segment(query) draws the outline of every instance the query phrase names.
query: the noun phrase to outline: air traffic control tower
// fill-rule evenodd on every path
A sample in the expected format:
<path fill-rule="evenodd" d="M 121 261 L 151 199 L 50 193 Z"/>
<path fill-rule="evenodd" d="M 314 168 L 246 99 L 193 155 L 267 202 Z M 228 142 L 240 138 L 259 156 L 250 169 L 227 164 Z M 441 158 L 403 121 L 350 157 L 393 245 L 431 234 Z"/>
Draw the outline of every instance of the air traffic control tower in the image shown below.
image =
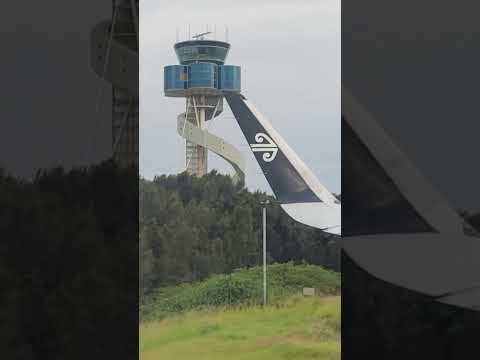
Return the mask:
<path fill-rule="evenodd" d="M 190 174 L 202 176 L 208 172 L 208 150 L 210 150 L 223 158 L 232 165 L 235 171 L 233 181 L 244 181 L 244 163 L 243 158 L 237 149 L 220 138 L 208 132 L 207 122 L 220 115 L 223 110 L 223 92 L 241 92 L 241 70 L 239 66 L 225 65 L 225 61 L 230 49 L 230 44 L 226 42 L 204 39 L 210 33 L 204 33 L 195 36 L 190 40 L 178 42 L 174 47 L 180 65 L 172 65 L 164 67 L 164 92 L 167 97 L 186 97 L 186 110 L 177 117 L 178 134 L 186 140 L 186 171 Z"/>

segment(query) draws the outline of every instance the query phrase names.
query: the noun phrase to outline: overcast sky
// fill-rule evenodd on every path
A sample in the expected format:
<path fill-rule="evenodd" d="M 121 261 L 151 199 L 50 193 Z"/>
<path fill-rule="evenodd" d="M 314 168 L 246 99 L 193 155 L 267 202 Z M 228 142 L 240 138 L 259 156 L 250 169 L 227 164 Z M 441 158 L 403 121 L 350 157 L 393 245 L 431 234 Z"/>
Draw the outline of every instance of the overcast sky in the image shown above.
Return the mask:
<path fill-rule="evenodd" d="M 184 40 L 190 24 L 192 34 L 205 31 L 207 24 L 211 30 L 216 26 L 218 40 L 225 40 L 225 27 L 229 28 L 229 41 L 232 47 L 226 63 L 242 66 L 242 91 L 270 121 L 273 125 L 324 184 L 333 192 L 340 192 L 341 161 L 340 105 L 341 53 L 340 0 L 303 0 L 299 1 L 275 0 L 258 1 L 208 0 L 201 1 L 187 0 L 173 1 L 141 0 L 140 57 L 140 174 L 149 179 L 156 175 L 168 173 L 175 174 L 185 169 L 184 141 L 176 132 L 176 116 L 184 111 L 185 99 L 166 98 L 163 93 L 163 66 L 178 63 L 173 48 L 176 38 L 176 28 L 180 31 L 180 40 Z M 242 150 L 246 160 L 246 182 L 249 189 L 270 189 L 252 155 L 238 126 L 225 102 L 226 111 L 210 124 L 210 131 Z M 209 158 L 209 169 L 215 168 L 224 173 L 234 173 L 229 165 L 211 152 Z"/>
<path fill-rule="evenodd" d="M 0 76 L 2 83 L 0 90 L 0 167 L 17 176 L 30 178 L 37 170 L 62 165 L 68 168 L 96 163 L 109 156 L 111 149 L 111 112 L 109 84 L 98 78 L 90 66 L 91 32 L 96 24 L 111 17 L 111 1 L 89 2 L 29 2 L 27 12 L 25 1 L 10 2 L 8 11 L 0 12 L 0 32 L 2 36 L 2 54 L 0 58 Z M 98 101 L 101 90 L 104 94 L 102 102 Z"/>

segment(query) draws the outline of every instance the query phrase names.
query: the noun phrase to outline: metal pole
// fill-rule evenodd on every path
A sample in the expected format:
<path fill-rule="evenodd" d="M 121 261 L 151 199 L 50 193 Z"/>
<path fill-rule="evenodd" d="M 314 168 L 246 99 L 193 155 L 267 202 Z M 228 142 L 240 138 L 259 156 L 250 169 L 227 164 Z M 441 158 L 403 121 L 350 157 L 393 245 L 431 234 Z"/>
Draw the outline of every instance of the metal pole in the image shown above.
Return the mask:
<path fill-rule="evenodd" d="M 266 263 L 266 206 L 264 206 L 263 209 L 263 305 L 266 306 L 267 302 L 267 279 L 266 270 L 267 272 Z"/>

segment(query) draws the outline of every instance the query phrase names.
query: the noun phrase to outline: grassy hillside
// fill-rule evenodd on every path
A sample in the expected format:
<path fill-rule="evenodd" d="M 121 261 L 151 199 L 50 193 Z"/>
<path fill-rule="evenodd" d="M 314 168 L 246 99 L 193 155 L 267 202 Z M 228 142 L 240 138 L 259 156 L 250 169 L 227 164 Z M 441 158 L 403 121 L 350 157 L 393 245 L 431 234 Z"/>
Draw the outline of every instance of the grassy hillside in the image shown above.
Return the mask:
<path fill-rule="evenodd" d="M 288 264 L 272 264 L 268 268 L 268 295 L 269 305 L 264 308 L 260 305 L 262 298 L 262 267 L 240 269 L 229 275 L 215 275 L 201 282 L 159 289 L 148 297 L 148 303 L 141 308 L 140 345 L 140 359 L 146 359 L 247 360 L 292 359 L 340 359 L 340 354 L 340 281 L 339 274 L 313 265 L 298 265 Z M 316 288 L 318 296 L 305 298 L 301 294 L 303 286 Z"/>
<path fill-rule="evenodd" d="M 140 360 L 156 359 L 175 360 L 271 360 L 293 359 L 297 360 L 316 359 L 321 360 L 340 359 L 340 296 L 314 297 L 306 298 L 296 295 L 274 305 L 263 308 L 259 306 L 221 308 L 189 312 L 159 321 L 143 323 L 140 328 Z"/>
<path fill-rule="evenodd" d="M 157 289 L 157 290 L 148 296 L 148 300 L 140 309 L 140 317 L 142 321 L 159 320 L 183 312 L 203 308 L 230 306 L 258 305 L 262 301 L 263 285 L 263 274 L 261 266 L 248 269 L 240 269 L 229 275 L 215 275 L 201 282 Z M 288 263 L 269 265 L 267 270 L 268 278 L 268 300 L 270 304 L 278 303 L 293 295 L 301 293 L 304 286 L 316 288 L 318 293 L 325 295 L 337 295 L 340 290 L 340 277 L 338 273 L 324 269 L 319 266 L 305 264 L 297 265 Z"/>

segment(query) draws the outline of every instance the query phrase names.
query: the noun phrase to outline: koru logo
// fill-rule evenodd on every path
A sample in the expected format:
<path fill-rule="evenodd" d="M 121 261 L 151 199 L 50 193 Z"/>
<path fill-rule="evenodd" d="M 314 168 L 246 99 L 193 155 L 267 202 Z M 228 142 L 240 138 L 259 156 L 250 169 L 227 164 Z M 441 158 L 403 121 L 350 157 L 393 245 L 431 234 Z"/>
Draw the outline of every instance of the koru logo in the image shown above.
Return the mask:
<path fill-rule="evenodd" d="M 256 144 L 249 144 L 253 152 L 264 152 L 262 157 L 265 162 L 270 162 L 274 160 L 278 152 L 278 147 L 269 136 L 264 133 L 256 133 L 255 138 Z"/>

